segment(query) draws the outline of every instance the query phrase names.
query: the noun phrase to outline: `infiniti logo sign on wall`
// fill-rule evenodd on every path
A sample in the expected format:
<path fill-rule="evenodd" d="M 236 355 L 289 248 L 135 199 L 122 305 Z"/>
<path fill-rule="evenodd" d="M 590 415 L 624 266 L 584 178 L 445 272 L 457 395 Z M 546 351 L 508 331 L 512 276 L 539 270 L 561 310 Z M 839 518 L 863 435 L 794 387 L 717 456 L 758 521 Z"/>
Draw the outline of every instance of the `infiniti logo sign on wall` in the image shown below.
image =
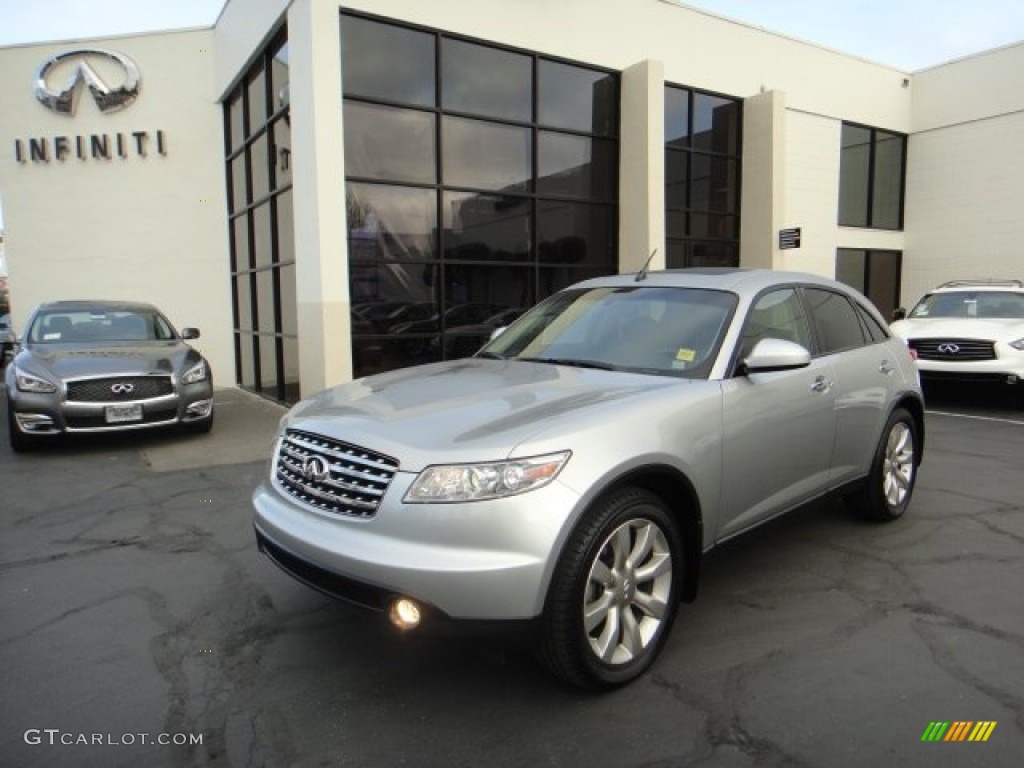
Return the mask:
<path fill-rule="evenodd" d="M 139 96 L 141 80 L 139 66 L 126 55 L 106 49 L 82 48 L 55 54 L 44 62 L 36 71 L 33 86 L 35 98 L 44 107 L 59 115 L 75 119 L 75 124 L 88 126 L 89 114 L 76 115 L 84 94 L 88 92 L 100 113 L 105 115 L 123 110 L 133 104 Z M 53 160 L 64 162 L 70 158 L 100 160 L 126 159 L 131 156 L 146 157 L 154 150 L 159 155 L 167 155 L 163 130 L 120 130 L 113 133 L 101 132 L 14 139 L 14 153 L 17 163 L 48 163 Z"/>
<path fill-rule="evenodd" d="M 134 102 L 138 96 L 140 85 L 139 69 L 133 61 L 122 54 L 102 49 L 82 49 L 57 54 L 44 63 L 36 73 L 35 94 L 40 103 L 59 114 L 71 115 L 75 113 L 79 94 L 86 85 L 100 111 L 105 113 L 125 108 Z M 114 61 L 122 76 L 122 81 L 114 86 L 109 85 L 98 73 L 90 61 L 92 57 Z M 54 88 L 56 78 L 50 76 L 53 69 L 64 62 L 71 62 L 75 64 L 71 77 L 59 91 Z"/>

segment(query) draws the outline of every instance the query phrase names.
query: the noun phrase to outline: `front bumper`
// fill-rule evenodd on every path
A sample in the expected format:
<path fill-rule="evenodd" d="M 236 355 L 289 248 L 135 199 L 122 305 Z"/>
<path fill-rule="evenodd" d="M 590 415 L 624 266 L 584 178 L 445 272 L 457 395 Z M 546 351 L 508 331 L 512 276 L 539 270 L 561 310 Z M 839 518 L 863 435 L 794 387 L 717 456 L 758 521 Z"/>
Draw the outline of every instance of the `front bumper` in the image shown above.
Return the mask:
<path fill-rule="evenodd" d="M 917 359 L 916 364 L 923 381 L 948 381 L 1004 383 L 1013 384 L 1024 383 L 1024 352 L 1016 352 L 1012 354 L 1004 354 L 996 359 L 980 361 L 946 362 Z"/>
<path fill-rule="evenodd" d="M 531 619 L 541 613 L 553 563 L 558 555 L 562 533 L 580 497 L 556 480 L 539 490 L 491 501 L 450 504 L 404 504 L 401 500 L 416 475 L 400 472 L 395 475 L 374 518 L 352 518 L 314 509 L 281 492 L 269 478 L 253 492 L 254 524 L 261 549 L 284 570 L 305 583 L 334 596 L 381 611 L 394 596 L 408 596 L 451 619 L 483 621 Z"/>
<path fill-rule="evenodd" d="M 49 394 L 21 392 L 8 387 L 8 397 L 16 428 L 26 435 L 57 435 L 67 433 L 93 433 L 144 429 L 171 426 L 176 424 L 201 421 L 209 417 L 213 408 L 212 383 L 201 382 L 196 384 L 180 386 L 176 393 L 150 399 L 112 402 L 84 402 L 64 400 L 60 392 Z M 106 407 L 139 405 L 142 411 L 142 420 L 111 423 L 106 420 Z"/>

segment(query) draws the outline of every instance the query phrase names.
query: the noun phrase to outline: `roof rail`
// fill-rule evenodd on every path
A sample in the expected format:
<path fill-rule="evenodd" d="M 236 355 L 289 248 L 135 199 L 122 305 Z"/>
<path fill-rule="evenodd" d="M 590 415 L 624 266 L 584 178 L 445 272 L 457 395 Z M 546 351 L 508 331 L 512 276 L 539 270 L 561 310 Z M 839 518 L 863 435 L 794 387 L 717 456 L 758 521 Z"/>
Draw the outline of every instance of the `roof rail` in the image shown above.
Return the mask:
<path fill-rule="evenodd" d="M 999 286 L 1024 288 L 1024 282 L 1016 279 L 979 279 L 977 280 L 958 280 L 950 281 L 942 284 L 937 288 L 967 287 L 965 286 Z"/>

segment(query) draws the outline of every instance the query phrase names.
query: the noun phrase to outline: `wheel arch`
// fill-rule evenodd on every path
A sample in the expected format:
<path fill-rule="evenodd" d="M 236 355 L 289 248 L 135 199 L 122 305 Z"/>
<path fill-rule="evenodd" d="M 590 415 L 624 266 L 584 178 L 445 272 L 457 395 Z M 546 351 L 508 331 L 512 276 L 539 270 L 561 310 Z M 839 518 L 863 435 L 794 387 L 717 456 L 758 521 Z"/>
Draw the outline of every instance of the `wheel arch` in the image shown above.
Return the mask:
<path fill-rule="evenodd" d="M 655 495 L 663 503 L 678 526 L 682 537 L 684 550 L 681 598 L 682 602 L 691 602 L 697 597 L 703 549 L 703 517 L 699 496 L 693 484 L 686 475 L 676 468 L 665 464 L 649 464 L 632 468 L 609 480 L 588 501 L 587 508 L 599 503 L 604 498 L 622 488 L 633 487 L 645 490 Z M 559 562 L 564 554 L 561 550 L 555 562 Z M 544 604 L 548 600 L 545 594 Z M 575 525 L 580 524 L 577 518 Z"/>
<path fill-rule="evenodd" d="M 915 394 L 907 393 L 902 396 L 895 404 L 893 409 L 902 408 L 908 411 L 914 420 L 915 424 L 918 442 L 915 460 L 919 466 L 923 458 L 925 442 L 925 407 L 921 398 Z"/>

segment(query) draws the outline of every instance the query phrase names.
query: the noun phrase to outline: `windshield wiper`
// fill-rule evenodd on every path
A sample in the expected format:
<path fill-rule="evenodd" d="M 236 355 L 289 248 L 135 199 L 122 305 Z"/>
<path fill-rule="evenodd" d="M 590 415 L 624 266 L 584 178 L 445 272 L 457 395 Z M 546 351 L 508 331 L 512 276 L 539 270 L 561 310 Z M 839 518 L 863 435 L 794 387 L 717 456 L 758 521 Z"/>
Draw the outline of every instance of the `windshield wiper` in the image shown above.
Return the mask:
<path fill-rule="evenodd" d="M 596 369 L 612 371 L 620 370 L 620 368 L 614 365 L 600 361 L 565 358 L 520 357 L 516 359 L 525 361 L 546 363 L 583 368 Z"/>

